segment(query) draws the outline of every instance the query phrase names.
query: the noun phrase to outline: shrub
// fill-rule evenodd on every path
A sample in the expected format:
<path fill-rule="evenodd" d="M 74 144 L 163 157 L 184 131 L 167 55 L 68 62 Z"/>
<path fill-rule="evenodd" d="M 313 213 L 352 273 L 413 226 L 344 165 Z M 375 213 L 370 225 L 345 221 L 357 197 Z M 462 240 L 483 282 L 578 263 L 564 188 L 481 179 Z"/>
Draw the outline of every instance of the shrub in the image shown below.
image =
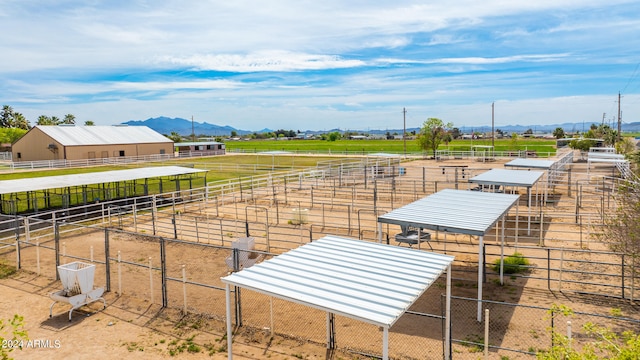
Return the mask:
<path fill-rule="evenodd" d="M 529 262 L 522 254 L 515 252 L 514 254 L 510 255 L 503 259 L 504 267 L 504 273 L 511 274 L 523 272 L 528 269 Z M 496 272 L 500 272 L 500 259 L 496 259 L 494 262 L 493 269 Z"/>

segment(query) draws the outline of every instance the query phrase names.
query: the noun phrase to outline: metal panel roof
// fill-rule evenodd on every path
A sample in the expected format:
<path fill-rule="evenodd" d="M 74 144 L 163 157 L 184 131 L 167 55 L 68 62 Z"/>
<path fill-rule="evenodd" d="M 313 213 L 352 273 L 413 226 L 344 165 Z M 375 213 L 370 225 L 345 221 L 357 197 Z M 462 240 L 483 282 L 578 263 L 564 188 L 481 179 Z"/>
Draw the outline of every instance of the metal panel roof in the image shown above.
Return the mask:
<path fill-rule="evenodd" d="M 374 325 L 391 327 L 398 319 L 440 276 L 454 260 L 453 256 L 432 253 L 413 249 L 334 236 L 327 236 L 304 245 L 273 258 L 222 278 L 223 282 L 339 315 L 363 321 Z"/>
<path fill-rule="evenodd" d="M 541 171 L 508 170 L 506 169 L 493 169 L 469 179 L 469 183 L 474 183 L 488 185 L 497 185 L 523 187 L 532 187 L 545 173 Z"/>
<path fill-rule="evenodd" d="M 523 158 L 517 158 L 504 164 L 505 167 L 510 167 L 531 168 L 550 169 L 556 161 L 548 160 L 543 160 Z"/>
<path fill-rule="evenodd" d="M 176 166 L 166 166 L 162 167 L 149 167 L 133 169 L 108 171 L 80 174 L 63 175 L 0 181 L 0 194 L 4 194 L 60 188 L 105 183 L 166 176 L 182 175 L 195 173 L 206 172 L 206 170 L 195 169 Z"/>
<path fill-rule="evenodd" d="M 198 142 L 184 142 L 174 143 L 175 148 L 176 147 L 191 146 L 213 145 L 216 145 L 225 144 L 221 142 L 211 141 L 200 141 Z"/>
<path fill-rule="evenodd" d="M 146 126 L 35 126 L 40 130 L 64 146 L 95 145 L 126 144 L 155 143 L 171 143 L 173 141 Z"/>
<path fill-rule="evenodd" d="M 409 226 L 434 230 L 481 236 L 485 235 L 499 219 L 503 217 L 518 200 L 519 195 L 446 189 L 411 203 L 378 217 L 378 222 Z"/>

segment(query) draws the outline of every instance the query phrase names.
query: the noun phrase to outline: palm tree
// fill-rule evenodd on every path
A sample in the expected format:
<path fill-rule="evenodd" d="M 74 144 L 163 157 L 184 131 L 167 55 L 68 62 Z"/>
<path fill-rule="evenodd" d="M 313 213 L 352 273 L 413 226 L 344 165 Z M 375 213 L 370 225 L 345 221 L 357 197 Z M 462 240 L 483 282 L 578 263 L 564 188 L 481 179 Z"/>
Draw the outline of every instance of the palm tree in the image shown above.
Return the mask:
<path fill-rule="evenodd" d="M 52 118 L 45 115 L 40 115 L 36 123 L 38 125 L 55 125 Z"/>
<path fill-rule="evenodd" d="M 66 114 L 62 122 L 64 124 L 75 124 L 75 116 L 72 114 Z"/>
<path fill-rule="evenodd" d="M 12 107 L 8 105 L 4 105 L 0 114 L 0 127 L 6 128 L 11 127 L 11 125 L 13 118 L 13 111 Z"/>
<path fill-rule="evenodd" d="M 25 118 L 23 114 L 15 112 L 13 116 L 13 127 L 21 129 L 28 130 L 31 128 L 29 121 Z"/>

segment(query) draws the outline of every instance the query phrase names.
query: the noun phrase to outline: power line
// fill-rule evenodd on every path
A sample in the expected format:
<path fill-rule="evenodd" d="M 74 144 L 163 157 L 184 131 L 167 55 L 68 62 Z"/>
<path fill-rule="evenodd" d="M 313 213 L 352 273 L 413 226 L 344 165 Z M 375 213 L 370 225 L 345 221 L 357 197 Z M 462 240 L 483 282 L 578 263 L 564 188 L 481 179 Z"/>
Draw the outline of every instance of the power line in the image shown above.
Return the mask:
<path fill-rule="evenodd" d="M 640 67 L 640 61 L 636 66 L 632 75 L 627 82 L 627 83 L 621 92 L 624 93 L 633 80 L 635 80 L 638 76 L 638 70 Z"/>

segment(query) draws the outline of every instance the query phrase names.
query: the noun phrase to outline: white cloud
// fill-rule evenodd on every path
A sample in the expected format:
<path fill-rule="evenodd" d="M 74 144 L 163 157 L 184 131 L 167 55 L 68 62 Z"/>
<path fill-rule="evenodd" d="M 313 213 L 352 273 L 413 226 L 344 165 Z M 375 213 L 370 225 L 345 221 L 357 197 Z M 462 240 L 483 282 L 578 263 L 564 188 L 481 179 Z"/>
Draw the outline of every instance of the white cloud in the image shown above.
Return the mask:
<path fill-rule="evenodd" d="M 319 55 L 299 53 L 294 53 L 282 51 L 267 51 L 241 55 L 228 54 L 212 55 L 194 55 L 186 57 L 175 57 L 165 56 L 158 59 L 159 63 L 168 63 L 178 65 L 182 67 L 194 68 L 200 70 L 210 70 L 240 72 L 279 71 L 316 70 L 346 68 L 356 67 L 365 65 L 364 61 L 356 60 L 346 60 L 334 55 Z"/>

